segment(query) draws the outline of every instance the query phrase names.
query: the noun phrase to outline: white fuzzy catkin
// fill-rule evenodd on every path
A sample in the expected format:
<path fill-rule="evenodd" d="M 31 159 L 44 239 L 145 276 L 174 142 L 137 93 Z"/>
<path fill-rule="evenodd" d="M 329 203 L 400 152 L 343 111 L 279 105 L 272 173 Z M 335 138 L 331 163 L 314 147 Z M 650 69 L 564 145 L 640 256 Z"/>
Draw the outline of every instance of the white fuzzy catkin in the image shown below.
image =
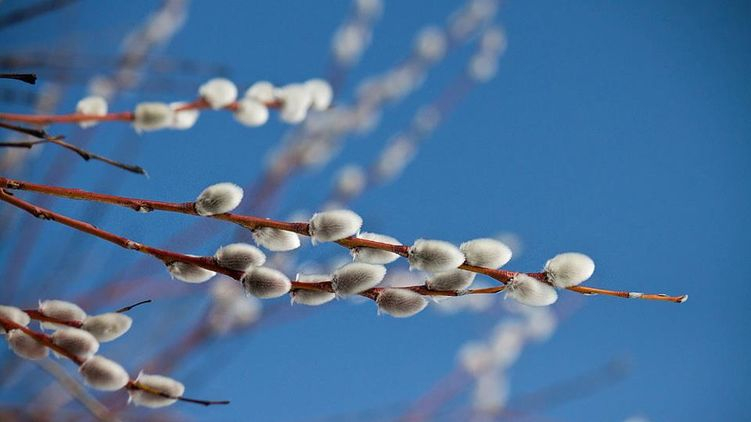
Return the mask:
<path fill-rule="evenodd" d="M 214 78 L 201 85 L 199 89 L 199 94 L 209 105 L 213 109 L 220 109 L 231 104 L 237 99 L 238 91 L 236 85 L 230 80 L 223 78 Z"/>
<path fill-rule="evenodd" d="M 207 216 L 226 213 L 235 209 L 241 203 L 243 196 L 243 189 L 239 186 L 235 184 L 226 182 L 212 185 L 204 189 L 197 198 L 194 205 L 197 213 L 202 216 Z"/>
<path fill-rule="evenodd" d="M 291 292 L 291 298 L 292 302 L 310 306 L 319 306 L 332 300 L 336 297 L 335 293 L 318 290 L 314 290 L 296 289 Z M 304 283 L 311 283 L 331 281 L 332 277 L 324 274 L 318 275 L 304 275 L 298 274 L 296 281 Z"/>
<path fill-rule="evenodd" d="M 309 223 L 309 233 L 314 244 L 320 242 L 337 241 L 355 235 L 360 229 L 362 225 L 362 218 L 355 213 L 349 210 L 333 210 L 314 214 Z"/>
<path fill-rule="evenodd" d="M 174 398 L 169 398 L 138 389 L 134 389 L 128 390 L 129 397 L 129 401 L 138 406 L 142 406 L 150 408 L 160 408 L 174 404 L 177 400 L 176 398 L 182 396 L 185 390 L 185 386 L 178 381 L 171 378 L 159 375 L 152 375 L 141 372 L 135 381 L 137 384 L 145 386 L 149 389 L 158 391 Z"/>
<path fill-rule="evenodd" d="M 264 264 L 266 260 L 266 256 L 261 250 L 254 246 L 244 243 L 233 243 L 222 247 L 216 252 L 214 257 L 219 265 L 225 268 L 240 271 L 246 271 L 252 266 L 260 266 Z"/>
<path fill-rule="evenodd" d="M 86 360 L 95 354 L 99 348 L 99 343 L 93 335 L 87 331 L 81 329 L 69 327 L 55 331 L 51 336 L 52 342 L 69 353 L 81 359 Z"/>
<path fill-rule="evenodd" d="M 331 85 L 326 80 L 320 79 L 312 79 L 307 81 L 304 85 L 311 97 L 311 109 L 318 111 L 322 111 L 328 109 L 332 103 L 333 95 L 333 91 Z"/>
<path fill-rule="evenodd" d="M 546 262 L 544 271 L 547 275 L 548 279 L 555 287 L 564 288 L 575 286 L 580 284 L 590 278 L 594 272 L 595 268 L 595 262 L 588 256 L 580 253 L 571 252 L 559 254 Z"/>
<path fill-rule="evenodd" d="M 350 250 L 354 260 L 360 262 L 385 265 L 394 261 L 399 258 L 399 255 L 395 253 L 373 248 L 363 247 L 355 247 Z M 367 232 L 364 232 L 357 235 L 357 238 L 395 245 L 401 245 L 401 242 L 390 236 Z"/>
<path fill-rule="evenodd" d="M 241 281 L 247 293 L 259 298 L 275 298 L 287 294 L 291 288 L 291 283 L 286 275 L 274 269 L 266 267 L 254 267 L 244 274 Z"/>
<path fill-rule="evenodd" d="M 460 250 L 464 255 L 467 263 L 471 265 L 495 269 L 501 267 L 510 261 L 512 254 L 511 249 L 503 243 L 497 240 L 489 238 L 481 238 L 465 242 L 460 245 Z"/>
<path fill-rule="evenodd" d="M 268 121 L 269 113 L 267 106 L 260 102 L 251 98 L 246 98 L 239 101 L 236 109 L 233 114 L 236 121 L 248 127 L 256 127 L 264 125 Z"/>
<path fill-rule="evenodd" d="M 455 246 L 449 242 L 438 240 L 433 240 L 419 239 L 409 248 L 408 255 L 408 259 L 410 264 L 410 268 L 413 268 L 429 272 L 441 272 L 456 268 L 464 263 L 465 258 L 461 251 Z"/>
<path fill-rule="evenodd" d="M 463 290 L 469 287 L 474 280 L 476 273 L 459 269 L 454 269 L 448 271 L 432 274 L 430 278 L 425 283 L 428 289 L 435 290 Z"/>
<path fill-rule="evenodd" d="M 10 306 L 0 305 L 0 317 L 12 321 L 21 326 L 26 326 L 30 323 L 30 319 L 29 315 L 18 308 Z M 0 325 L 0 334 L 5 334 L 6 331 L 2 325 Z"/>
<path fill-rule="evenodd" d="M 174 113 L 171 107 L 167 103 L 153 102 L 144 102 L 139 104 L 135 107 L 133 125 L 137 131 L 152 131 L 170 127 L 174 121 Z"/>
<path fill-rule="evenodd" d="M 39 360 L 44 358 L 48 355 L 49 351 L 47 347 L 19 329 L 10 329 L 6 335 L 6 340 L 11 350 L 18 356 L 25 359 L 34 360 Z"/>
<path fill-rule="evenodd" d="M 431 62 L 441 59 L 445 53 L 446 49 L 446 36 L 443 30 L 433 26 L 422 29 L 418 34 L 414 43 L 414 50 L 417 55 L 424 60 Z"/>
<path fill-rule="evenodd" d="M 48 317 L 64 321 L 83 321 L 87 316 L 85 311 L 75 304 L 70 302 L 59 300 L 46 300 L 40 302 L 38 308 L 39 312 Z M 50 329 L 54 329 L 68 327 L 65 325 L 60 325 L 49 322 L 42 322 L 41 324 L 43 328 Z"/>
<path fill-rule="evenodd" d="M 423 310 L 427 305 L 427 299 L 421 295 L 413 291 L 407 289 L 393 288 L 387 288 L 380 292 L 376 299 L 379 311 L 398 318 L 404 318 L 413 316 Z"/>
<path fill-rule="evenodd" d="M 192 128 L 195 124 L 200 114 L 199 109 L 191 109 L 176 111 L 179 108 L 189 103 L 183 102 L 174 102 L 169 104 L 169 106 L 173 111 L 171 127 L 172 129 L 185 130 Z"/>
<path fill-rule="evenodd" d="M 360 293 L 376 286 L 382 281 L 386 273 L 386 268 L 381 265 L 377 265 L 362 263 L 351 263 L 337 269 L 332 276 L 332 285 L 333 289 L 337 294 L 344 295 L 352 295 Z"/>
<path fill-rule="evenodd" d="M 81 328 L 92 334 L 99 342 L 108 342 L 117 339 L 128 331 L 132 325 L 132 318 L 122 313 L 111 312 L 85 318 Z"/>
<path fill-rule="evenodd" d="M 282 103 L 280 113 L 281 120 L 287 123 L 294 124 L 302 122 L 306 118 L 308 110 L 312 104 L 313 99 L 310 92 L 304 84 L 291 84 L 275 90 L 274 94 Z"/>
<path fill-rule="evenodd" d="M 467 72 L 469 77 L 474 81 L 482 83 L 488 82 L 490 80 L 496 75 L 498 64 L 498 60 L 496 54 L 481 53 L 471 57 Z"/>
<path fill-rule="evenodd" d="M 76 113 L 89 116 L 103 116 L 107 114 L 108 110 L 108 105 L 106 100 L 100 96 L 89 96 L 80 100 L 77 104 L 76 109 Z M 84 121 L 80 121 L 79 126 L 83 128 L 87 128 L 95 125 L 99 122 L 95 120 L 88 120 Z"/>
<path fill-rule="evenodd" d="M 367 175 L 364 169 L 358 165 L 348 165 L 340 170 L 337 175 L 335 186 L 335 189 L 338 195 L 346 197 L 353 197 L 359 195 L 365 187 L 367 183 Z"/>
<path fill-rule="evenodd" d="M 129 376 L 123 367 L 116 362 L 99 355 L 95 355 L 84 362 L 79 368 L 79 372 L 83 378 L 86 384 L 96 389 L 104 391 L 113 391 L 118 390 L 126 386 L 129 381 Z"/>
<path fill-rule="evenodd" d="M 274 228 L 268 227 L 257 227 L 251 231 L 252 236 L 257 245 L 261 246 L 269 250 L 277 252 L 290 251 L 300 247 L 300 241 L 299 236 L 295 233 Z"/>
<path fill-rule="evenodd" d="M 463 345 L 459 351 L 458 356 L 459 363 L 463 369 L 473 376 L 478 377 L 487 372 L 492 366 L 494 362 L 494 357 L 493 352 L 489 346 L 480 342 L 473 341 Z"/>
<path fill-rule="evenodd" d="M 245 98 L 252 99 L 259 102 L 266 104 L 272 102 L 276 99 L 275 94 L 275 86 L 267 81 L 258 81 L 249 87 L 245 94 Z"/>
<path fill-rule="evenodd" d="M 511 298 L 522 304 L 530 306 L 547 306 L 556 302 L 558 297 L 556 290 L 551 286 L 522 273 L 516 274 L 508 284 L 505 290 L 507 298 Z"/>
<path fill-rule="evenodd" d="M 211 290 L 213 302 L 207 321 L 214 332 L 218 334 L 225 334 L 234 329 L 245 326 L 258 320 L 261 314 L 262 308 L 261 302 L 254 297 L 243 294 L 243 287 L 235 281 L 226 278 L 213 283 Z"/>
<path fill-rule="evenodd" d="M 171 263 L 167 267 L 172 278 L 188 283 L 196 284 L 206 282 L 217 274 L 214 272 L 190 263 L 176 261 Z"/>

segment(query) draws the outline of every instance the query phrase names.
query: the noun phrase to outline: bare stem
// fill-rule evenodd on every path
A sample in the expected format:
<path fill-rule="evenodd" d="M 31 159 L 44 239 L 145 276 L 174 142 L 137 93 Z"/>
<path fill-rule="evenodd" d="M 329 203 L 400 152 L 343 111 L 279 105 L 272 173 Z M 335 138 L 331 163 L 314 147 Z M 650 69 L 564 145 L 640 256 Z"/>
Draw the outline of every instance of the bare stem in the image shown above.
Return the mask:
<path fill-rule="evenodd" d="M 37 141 L 0 143 L 0 147 L 21 147 L 29 149 L 38 144 L 47 143 L 51 143 L 76 153 L 85 161 L 94 160 L 100 161 L 118 168 L 141 175 L 147 175 L 146 170 L 139 166 L 122 163 L 86 150 L 64 141 L 64 136 L 51 136 L 41 129 L 29 128 L 10 124 L 0 121 L 0 128 L 6 129 L 34 137 L 40 139 Z"/>
<path fill-rule="evenodd" d="M 98 229 L 86 223 L 57 214 L 11 196 L 7 193 L 1 193 L 0 198 L 39 217 L 60 217 L 51 219 L 113 242 L 125 248 L 138 250 L 156 257 L 168 264 L 173 261 L 184 261 L 237 279 L 238 272 L 222 268 L 210 258 L 198 258 L 146 246 Z M 102 194 L 75 189 L 36 184 L 0 177 L 0 188 L 30 191 L 73 199 L 106 203 L 125 207 L 140 211 L 158 210 L 193 215 L 197 215 L 193 202 L 177 203 L 125 197 Z M 287 222 L 252 216 L 227 213 L 210 216 L 212 218 L 231 222 L 252 230 L 261 227 L 269 227 L 292 232 L 304 236 L 310 236 L 308 222 Z M 590 287 L 576 286 L 567 289 L 587 296 L 597 294 L 625 298 L 633 298 L 681 303 L 686 301 L 687 296 L 671 296 L 660 294 L 645 294 Z M 362 247 L 377 249 L 394 253 L 407 258 L 409 247 L 405 245 L 392 244 L 351 237 L 334 242 L 350 250 Z M 503 284 L 507 284 L 520 272 L 475 266 L 465 263 L 457 268 L 489 276 Z M 546 273 L 525 273 L 541 282 L 547 282 Z"/>
<path fill-rule="evenodd" d="M 36 83 L 37 78 L 36 74 L 30 73 L 0 73 L 0 79 L 12 79 L 17 80 L 33 85 Z"/>
<path fill-rule="evenodd" d="M 147 299 L 128 306 L 123 307 L 113 312 L 120 313 L 124 313 L 129 311 L 136 307 L 145 304 L 150 303 L 153 301 L 151 299 Z"/>

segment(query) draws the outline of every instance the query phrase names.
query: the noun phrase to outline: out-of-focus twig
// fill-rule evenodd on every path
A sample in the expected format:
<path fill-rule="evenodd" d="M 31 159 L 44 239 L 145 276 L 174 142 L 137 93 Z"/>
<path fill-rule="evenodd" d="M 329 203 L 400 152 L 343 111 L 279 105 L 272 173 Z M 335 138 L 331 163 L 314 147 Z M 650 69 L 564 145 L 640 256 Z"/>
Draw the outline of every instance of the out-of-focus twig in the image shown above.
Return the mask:
<path fill-rule="evenodd" d="M 44 0 L 30 5 L 23 8 L 12 11 L 0 16 L 0 30 L 16 25 L 45 14 L 59 9 L 78 1 L 76 0 Z"/>

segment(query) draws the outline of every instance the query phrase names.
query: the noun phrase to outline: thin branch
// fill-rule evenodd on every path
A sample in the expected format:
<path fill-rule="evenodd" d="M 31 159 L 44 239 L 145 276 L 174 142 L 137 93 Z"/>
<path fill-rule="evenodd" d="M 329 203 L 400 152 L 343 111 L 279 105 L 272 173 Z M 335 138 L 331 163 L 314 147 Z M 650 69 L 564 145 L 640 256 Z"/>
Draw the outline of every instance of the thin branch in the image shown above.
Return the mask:
<path fill-rule="evenodd" d="M 0 120 L 5 120 L 37 125 L 47 125 L 55 123 L 79 123 L 83 121 L 90 121 L 94 122 L 111 121 L 131 122 L 135 120 L 135 116 L 134 112 L 128 111 L 116 112 L 103 115 L 89 115 L 77 113 L 40 115 L 8 113 L 0 113 Z M 190 110 L 203 110 L 210 109 L 209 105 L 204 99 L 200 98 L 174 109 L 175 112 Z M 237 110 L 239 106 L 239 102 L 235 101 L 221 109 L 233 112 Z M 280 101 L 277 100 L 264 103 L 267 108 L 279 108 L 283 105 Z"/>
<path fill-rule="evenodd" d="M 51 143 L 74 152 L 86 161 L 92 160 L 96 160 L 130 172 L 147 176 L 149 176 L 145 169 L 139 166 L 122 163 L 94 153 L 85 150 L 67 142 L 63 141 L 64 137 L 62 135 L 52 136 L 42 129 L 29 128 L 10 124 L 0 121 L 0 128 L 6 129 L 31 136 L 39 139 L 39 141 L 18 142 L 0 143 L 0 147 L 17 147 L 30 148 L 38 144 L 47 143 Z"/>
<path fill-rule="evenodd" d="M 75 328 L 81 328 L 83 325 L 83 321 L 79 320 L 64 320 L 57 318 L 48 316 L 36 309 L 23 309 L 23 311 L 33 320 L 61 325 L 64 325 Z M 144 300 L 134 304 L 115 310 L 116 313 L 125 313 L 138 306 L 144 304 L 149 303 L 152 301 L 151 300 Z"/>
<path fill-rule="evenodd" d="M 71 4 L 78 0 L 46 0 L 25 7 L 17 10 L 12 11 L 0 17 L 0 29 L 4 29 L 21 23 L 33 18 L 40 16 Z"/>
<path fill-rule="evenodd" d="M 37 78 L 36 74 L 30 73 L 0 73 L 0 79 L 13 79 L 17 80 L 33 85 L 37 82 Z"/>
<path fill-rule="evenodd" d="M 15 125 L 0 121 L 0 128 L 1 128 L 13 131 L 40 139 L 45 139 L 50 136 L 43 130 Z"/>
<path fill-rule="evenodd" d="M 54 137 L 47 139 L 47 141 L 72 151 L 76 153 L 86 161 L 93 160 L 100 161 L 115 167 L 137 174 L 143 175 L 148 177 L 147 171 L 142 167 L 136 165 L 132 165 L 119 162 L 97 154 L 92 153 L 69 143 L 62 141 L 62 137 Z"/>
<path fill-rule="evenodd" d="M 98 228 L 88 223 L 68 217 L 17 198 L 0 188 L 0 199 L 25 211 L 40 219 L 53 221 L 105 240 L 129 250 L 134 250 L 153 257 L 161 261 L 166 265 L 176 262 L 188 263 L 214 272 L 223 274 L 238 281 L 242 279 L 244 272 L 225 268 L 218 264 L 214 257 L 205 257 L 183 254 L 146 245 Z M 392 288 L 407 289 L 425 296 L 459 296 L 471 294 L 495 294 L 504 290 L 506 286 L 502 285 L 494 287 L 463 290 L 432 290 L 423 285 L 395 287 Z M 292 290 L 313 290 L 334 293 L 332 281 L 327 281 L 312 283 L 295 281 L 291 281 Z M 370 299 L 375 300 L 384 288 L 379 286 L 360 292 L 359 295 Z"/>
<path fill-rule="evenodd" d="M 0 316 L 0 325 L 7 331 L 14 329 L 20 330 L 39 343 L 70 360 L 78 366 L 80 366 L 86 361 L 78 356 L 69 352 L 64 348 L 54 343 L 51 337 L 43 333 L 32 330 L 13 321 Z M 206 406 L 220 404 L 229 404 L 229 401 L 213 401 L 201 400 L 179 396 L 172 396 L 139 383 L 135 380 L 129 380 L 127 385 L 123 388 L 130 390 L 139 390 L 166 398 L 193 403 Z"/>
<path fill-rule="evenodd" d="M 65 198 L 98 202 L 121 206 L 142 212 L 158 210 L 193 215 L 198 215 L 192 202 L 178 203 L 116 196 L 75 189 L 36 184 L 0 177 L 0 188 L 31 191 Z M 169 260 L 178 261 L 175 253 L 146 246 L 95 228 L 89 224 L 60 215 L 13 197 L 6 193 L 1 193 L 0 198 L 41 218 L 58 215 L 61 219 L 57 221 L 110 241 L 128 249 L 135 249 L 154 256 L 169 264 Z M 308 222 L 287 222 L 252 216 L 227 213 L 210 216 L 210 218 L 231 222 L 251 230 L 262 227 L 268 227 L 291 232 L 304 236 L 310 236 Z M 585 295 L 604 295 L 616 297 L 684 303 L 687 299 L 687 295 L 677 296 L 619 291 L 583 286 L 574 286 L 566 289 Z M 379 242 L 355 237 L 350 237 L 334 242 L 348 249 L 365 247 L 387 251 L 404 257 L 408 256 L 409 246 Z M 465 263 L 457 268 L 489 276 L 503 284 L 507 284 L 520 272 L 476 266 Z M 217 265 L 210 257 L 199 258 L 183 255 L 191 260 L 182 260 L 237 279 L 238 272 L 225 269 Z M 545 272 L 525 273 L 541 282 L 548 282 Z"/>
<path fill-rule="evenodd" d="M 62 320 L 58 318 L 50 317 L 35 309 L 22 309 L 32 320 L 51 323 L 59 325 L 63 325 L 75 328 L 81 328 L 83 325 L 83 321 L 77 320 Z"/>
<path fill-rule="evenodd" d="M 39 144 L 48 143 L 48 140 L 36 140 L 34 141 L 18 141 L 4 142 L 0 142 L 0 147 L 22 148 L 31 149 L 35 145 Z"/>
<path fill-rule="evenodd" d="M 123 307 L 113 312 L 119 313 L 123 313 L 127 312 L 136 307 L 145 304 L 150 303 L 153 301 L 151 299 L 147 299 L 128 306 Z"/>

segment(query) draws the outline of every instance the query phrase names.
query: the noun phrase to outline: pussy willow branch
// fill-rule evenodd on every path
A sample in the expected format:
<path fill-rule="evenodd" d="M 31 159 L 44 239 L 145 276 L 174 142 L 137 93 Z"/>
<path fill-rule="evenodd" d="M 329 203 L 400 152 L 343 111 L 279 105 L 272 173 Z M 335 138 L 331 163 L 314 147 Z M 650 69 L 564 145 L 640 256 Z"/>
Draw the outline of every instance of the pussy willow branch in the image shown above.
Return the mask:
<path fill-rule="evenodd" d="M 54 351 L 70 360 L 78 366 L 81 366 L 85 360 L 67 351 L 66 349 L 55 344 L 50 336 L 30 329 L 6 318 L 0 317 L 0 325 L 7 331 L 14 329 L 19 329 L 33 339 L 47 348 Z M 131 390 L 139 390 L 166 398 L 199 404 L 206 406 L 220 404 L 229 404 L 229 401 L 213 401 L 201 400 L 184 397 L 175 397 L 141 384 L 134 380 L 129 380 L 128 384 L 123 388 Z"/>
<path fill-rule="evenodd" d="M 99 122 L 108 121 L 115 121 L 132 122 L 135 118 L 134 112 L 130 111 L 114 112 L 99 116 L 76 113 L 64 114 L 35 115 L 31 114 L 0 113 L 0 120 L 12 121 L 37 125 L 46 125 L 56 123 L 78 123 L 84 121 L 95 121 Z M 210 109 L 209 104 L 201 98 L 200 98 L 175 109 L 175 112 L 190 110 L 199 110 Z M 239 103 L 236 101 L 222 108 L 224 110 L 237 111 Z M 281 107 L 282 103 L 278 101 L 264 103 L 267 108 L 277 108 Z"/>
<path fill-rule="evenodd" d="M 75 328 L 81 328 L 83 325 L 83 321 L 79 320 L 65 320 L 45 315 L 37 309 L 21 309 L 33 320 L 52 323 L 60 325 L 64 325 Z M 138 306 L 151 302 L 151 300 L 149 299 L 119 309 L 113 312 L 120 313 L 124 313 Z"/>
<path fill-rule="evenodd" d="M 102 194 L 75 189 L 36 184 L 0 177 L 0 188 L 30 191 L 73 199 L 105 203 L 129 208 L 142 212 L 158 210 L 193 215 L 197 215 L 193 202 L 179 203 L 122 197 L 113 195 Z M 237 279 L 238 273 L 220 267 L 209 257 L 192 257 L 185 255 L 188 259 L 178 259 L 179 254 L 142 245 L 111 233 L 97 229 L 90 225 L 58 214 L 62 218 L 59 222 L 105 239 L 128 249 L 135 249 L 154 256 L 168 264 L 173 261 L 182 260 Z M 304 236 L 310 236 L 308 222 L 287 222 L 252 216 L 227 213 L 209 217 L 234 223 L 251 230 L 261 227 L 268 227 L 292 232 Z M 574 292 L 587 295 L 599 294 L 624 298 L 632 298 L 680 303 L 686 301 L 686 296 L 670 296 L 662 294 L 636 294 L 626 291 L 617 291 L 593 287 L 575 286 L 566 289 Z M 408 246 L 378 242 L 354 237 L 350 237 L 334 242 L 348 249 L 363 247 L 388 251 L 404 257 L 408 256 Z M 489 276 L 505 285 L 512 280 L 514 276 L 521 272 L 475 266 L 464 263 L 457 268 Z M 7 193 L 1 193 L 0 199 L 26 210 L 36 216 L 44 218 L 54 215 L 51 211 L 42 209 L 32 204 L 13 197 Z M 547 282 L 546 274 L 541 272 L 526 273 L 541 282 Z M 315 283 L 299 283 L 309 285 Z M 72 220 L 76 226 L 70 224 Z"/>
<path fill-rule="evenodd" d="M 127 249 L 137 251 L 155 258 L 167 265 L 176 262 L 181 262 L 195 265 L 208 270 L 223 274 L 239 281 L 242 279 L 244 272 L 221 267 L 213 257 L 198 257 L 179 253 L 142 244 L 93 226 L 88 223 L 68 217 L 17 198 L 0 188 L 0 200 L 4 201 L 26 211 L 38 218 L 56 222 L 105 240 Z M 397 288 L 408 289 L 425 296 L 459 296 L 469 294 L 494 294 L 504 290 L 504 285 L 494 287 L 464 290 L 431 290 L 423 285 L 399 287 Z M 311 283 L 292 281 L 292 289 L 334 292 L 331 281 Z M 360 295 L 374 300 L 384 288 L 380 287 L 375 287 L 360 293 Z"/>

